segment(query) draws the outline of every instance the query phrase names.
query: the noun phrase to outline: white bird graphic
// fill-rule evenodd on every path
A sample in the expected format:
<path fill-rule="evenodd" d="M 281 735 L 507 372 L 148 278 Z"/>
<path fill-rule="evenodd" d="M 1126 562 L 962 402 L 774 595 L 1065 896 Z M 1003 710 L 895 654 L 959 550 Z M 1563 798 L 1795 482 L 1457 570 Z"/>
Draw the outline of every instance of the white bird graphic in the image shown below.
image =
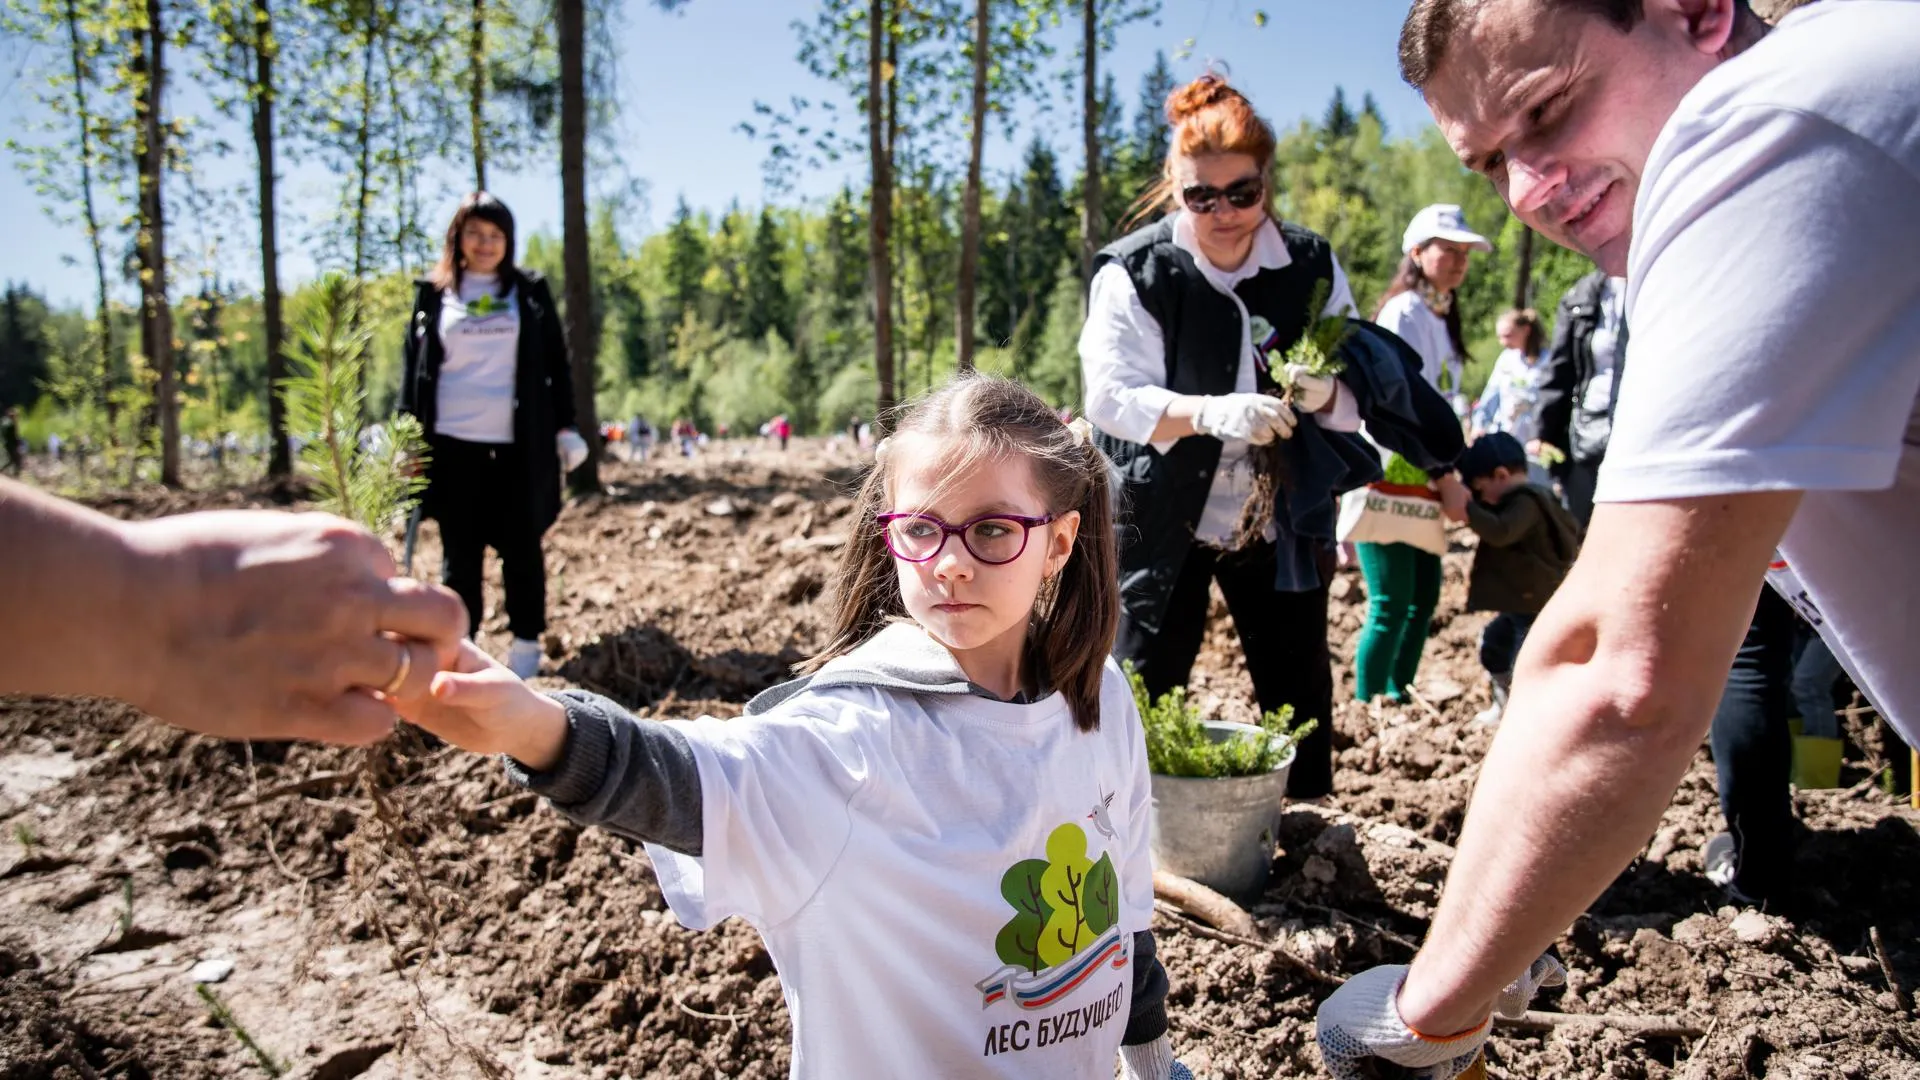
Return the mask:
<path fill-rule="evenodd" d="M 1110 839 L 1117 839 L 1117 834 L 1112 824 L 1109 813 L 1109 809 L 1114 797 L 1114 793 L 1106 793 L 1102 792 L 1102 799 L 1094 805 L 1087 817 L 1094 821 L 1095 827 L 1098 832 Z"/>

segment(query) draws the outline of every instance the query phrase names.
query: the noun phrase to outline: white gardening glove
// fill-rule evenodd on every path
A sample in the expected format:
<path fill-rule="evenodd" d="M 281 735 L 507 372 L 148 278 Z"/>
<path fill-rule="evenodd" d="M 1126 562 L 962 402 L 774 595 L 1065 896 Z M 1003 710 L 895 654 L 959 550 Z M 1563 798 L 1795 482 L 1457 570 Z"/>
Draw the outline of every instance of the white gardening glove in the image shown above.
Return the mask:
<path fill-rule="evenodd" d="M 1169 1036 L 1163 1034 L 1152 1043 L 1121 1046 L 1121 1080 L 1192 1080 L 1192 1074 L 1185 1066 L 1174 1058 Z"/>
<path fill-rule="evenodd" d="M 1332 403 L 1336 394 L 1337 382 L 1334 377 L 1312 373 L 1305 365 L 1289 364 L 1284 369 L 1286 383 L 1292 390 L 1292 400 L 1299 411 L 1307 413 L 1319 413 Z"/>
<path fill-rule="evenodd" d="M 1543 955 L 1533 963 L 1528 971 L 1503 990 L 1496 1002 L 1495 1011 L 1502 1017 L 1517 1019 L 1525 1015 L 1536 992 L 1543 987 L 1565 986 L 1566 980 L 1566 967 L 1552 955 Z"/>
<path fill-rule="evenodd" d="M 1408 970 L 1403 964 L 1373 967 L 1351 978 L 1321 1005 L 1316 1017 L 1317 1038 L 1325 1068 L 1335 1080 L 1365 1080 L 1372 1073 L 1365 1062 L 1375 1058 L 1403 1067 L 1419 1080 L 1452 1080 L 1471 1066 L 1480 1053 L 1491 1027 L 1491 1018 L 1465 1033 L 1439 1040 L 1414 1033 L 1400 1018 L 1395 1000 Z"/>
<path fill-rule="evenodd" d="M 556 446 L 565 472 L 571 472 L 582 464 L 588 455 L 588 445 L 582 436 L 574 429 L 562 429 L 556 433 Z"/>
<path fill-rule="evenodd" d="M 1236 393 L 1202 398 L 1200 407 L 1192 422 L 1197 433 L 1224 439 L 1244 440 L 1259 446 L 1290 437 L 1297 423 L 1293 410 L 1278 398 L 1258 393 Z"/>

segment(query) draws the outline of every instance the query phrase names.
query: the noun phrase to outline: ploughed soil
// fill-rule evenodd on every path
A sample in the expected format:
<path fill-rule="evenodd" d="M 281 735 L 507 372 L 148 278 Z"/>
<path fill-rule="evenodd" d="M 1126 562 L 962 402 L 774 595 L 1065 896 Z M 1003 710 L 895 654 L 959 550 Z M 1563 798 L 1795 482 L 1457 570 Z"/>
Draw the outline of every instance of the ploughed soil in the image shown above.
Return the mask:
<path fill-rule="evenodd" d="M 576 826 L 504 781 L 495 762 L 416 741 L 376 753 L 188 737 L 105 701 L 0 699 L 0 1080 L 257 1076 L 780 1077 L 787 1070 L 789 1027 L 776 973 L 752 929 L 735 922 L 701 935 L 677 927 L 638 845 Z M 1737 907 L 1701 875 L 1700 848 L 1722 825 L 1704 748 L 1644 854 L 1559 941 L 1571 984 L 1540 1009 L 1638 1019 L 1498 1028 L 1488 1058 L 1493 1077 L 1920 1078 L 1920 1025 L 1901 989 L 1920 987 L 1920 816 L 1879 790 L 1867 769 L 1890 751 L 1862 726 L 1841 789 L 1795 795 L 1805 831 L 1797 892 L 1763 911 Z M 1310 1019 L 1334 980 L 1376 963 L 1406 961 L 1431 914 L 1490 732 L 1470 719 L 1488 700 L 1474 652 L 1483 616 L 1461 615 L 1468 552 L 1453 552 L 1416 705 L 1382 710 L 1353 702 L 1348 671 L 1337 710 L 1338 793 L 1330 806 L 1288 810 L 1269 889 L 1250 906 L 1268 948 L 1205 937 L 1175 916 L 1155 916 L 1178 1053 L 1199 1077 L 1309 1077 L 1321 1074 Z M 857 460 L 849 448 L 801 440 L 787 454 L 750 442 L 719 444 L 698 458 L 608 465 L 609 494 L 571 503 L 547 540 L 551 625 L 541 686 L 587 686 L 650 715 L 732 714 L 823 639 L 827 584 L 848 524 Z M 1192 689 L 1223 717 L 1251 719 L 1250 685 L 1218 599 Z M 141 488 L 94 503 L 133 518 L 211 507 L 284 504 L 286 492 L 243 486 L 183 495 Z M 1347 667 L 1365 606 L 1363 582 L 1350 570 L 1334 587 L 1336 662 Z M 482 643 L 504 652 L 504 615 L 489 611 Z M 222 981 L 196 985 L 191 972 L 206 960 L 232 969 Z M 438 564 L 432 523 L 423 527 L 417 570 Z"/>

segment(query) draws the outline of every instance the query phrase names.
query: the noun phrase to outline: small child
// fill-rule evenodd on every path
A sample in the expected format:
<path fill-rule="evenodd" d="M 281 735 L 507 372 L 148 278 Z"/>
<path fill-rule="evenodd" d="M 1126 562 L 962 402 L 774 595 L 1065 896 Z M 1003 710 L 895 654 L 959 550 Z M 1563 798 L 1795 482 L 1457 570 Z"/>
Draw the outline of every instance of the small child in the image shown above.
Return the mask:
<path fill-rule="evenodd" d="M 1520 442 L 1510 434 L 1498 432 L 1479 437 L 1458 461 L 1458 472 L 1475 497 L 1467 506 L 1467 524 L 1480 539 L 1469 578 L 1467 610 L 1497 612 L 1483 633 L 1479 656 L 1493 683 L 1493 704 L 1475 717 L 1481 724 L 1499 723 L 1521 646 L 1536 617 L 1565 576 L 1578 551 L 1578 526 L 1550 490 L 1528 480 L 1528 458 Z"/>
<path fill-rule="evenodd" d="M 418 725 L 465 749 L 508 755 L 507 773 L 574 819 L 644 841 L 667 903 L 685 926 L 703 930 L 737 914 L 759 931 L 780 974 L 794 1030 L 793 1077 L 961 1076 L 1113 1078 L 1117 1052 L 1126 1078 L 1187 1078 L 1172 1056 L 1164 1004 L 1167 982 L 1151 939 L 1150 793 L 1143 730 L 1127 681 L 1109 657 L 1118 622 L 1117 560 L 1107 464 L 1084 421 L 1065 426 L 1034 393 L 1009 380 L 967 375 L 909 407 L 863 482 L 838 578 L 828 643 L 801 678 L 761 693 L 738 719 L 658 723 L 579 690 L 540 696 L 470 644 L 425 698 L 396 703 Z"/>

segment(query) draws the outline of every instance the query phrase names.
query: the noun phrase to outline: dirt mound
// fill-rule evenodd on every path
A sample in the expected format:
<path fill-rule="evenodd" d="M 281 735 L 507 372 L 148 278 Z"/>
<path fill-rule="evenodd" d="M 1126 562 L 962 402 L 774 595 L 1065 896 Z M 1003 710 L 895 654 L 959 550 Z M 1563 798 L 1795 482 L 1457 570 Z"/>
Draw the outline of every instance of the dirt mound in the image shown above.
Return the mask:
<path fill-rule="evenodd" d="M 753 931 L 735 920 L 706 935 L 683 931 L 666 911 L 645 853 L 629 840 L 576 827 L 503 779 L 494 761 L 418 745 L 388 777 L 404 820 L 385 856 L 364 847 L 371 825 L 358 752 L 301 746 L 219 743 L 160 728 L 109 702 L 0 701 L 0 896 L 10 933 L 0 944 L 0 1077 L 257 1076 L 262 1069 L 239 1029 L 296 1077 L 481 1076 L 485 1061 L 521 1077 L 779 1077 L 788 1070 L 790 1029 L 777 975 Z M 1875 927 L 1903 984 L 1920 985 L 1920 818 L 1865 787 L 1796 797 L 1806 830 L 1798 892 L 1767 912 L 1735 910 L 1700 873 L 1699 849 L 1721 825 L 1705 753 L 1692 767 L 1650 848 L 1559 942 L 1571 985 L 1543 1009 L 1655 1020 L 1655 1033 L 1567 1022 L 1499 1029 L 1491 1045 L 1492 1075 L 1712 1080 L 1752 1077 L 1920 1077 L 1920 1025 L 1888 986 L 1870 938 Z M 851 521 L 852 457 L 803 441 L 789 454 L 725 445 L 701 458 L 610 467 L 608 495 L 570 503 L 548 541 L 551 621 L 543 686 L 587 686 L 653 715 L 732 714 L 822 641 L 825 594 Z M 1331 978 L 1410 956 L 1432 913 L 1490 733 L 1469 720 L 1487 702 L 1473 653 L 1482 617 L 1462 616 L 1466 555 L 1451 554 L 1418 705 L 1382 710 L 1343 699 L 1336 711 L 1337 809 L 1293 808 L 1284 817 L 1271 888 L 1252 908 L 1262 936 Z M 1160 916 L 1176 1047 L 1200 1077 L 1316 1077 L 1311 1017 L 1331 986 L 1271 950 L 1221 942 Z M 1192 683 L 1197 698 L 1228 718 L 1251 718 L 1250 684 L 1219 602 Z M 105 504 L 127 517 L 217 506 L 275 505 L 275 491 L 255 488 L 189 495 L 138 493 Z M 1336 583 L 1332 619 L 1345 699 L 1365 588 L 1351 572 Z M 232 961 L 232 974 L 214 987 L 232 1020 L 217 1021 L 187 975 L 201 960 Z M 498 653 L 507 645 L 496 570 L 482 643 Z M 438 565 L 432 525 L 424 527 L 415 570 Z"/>

